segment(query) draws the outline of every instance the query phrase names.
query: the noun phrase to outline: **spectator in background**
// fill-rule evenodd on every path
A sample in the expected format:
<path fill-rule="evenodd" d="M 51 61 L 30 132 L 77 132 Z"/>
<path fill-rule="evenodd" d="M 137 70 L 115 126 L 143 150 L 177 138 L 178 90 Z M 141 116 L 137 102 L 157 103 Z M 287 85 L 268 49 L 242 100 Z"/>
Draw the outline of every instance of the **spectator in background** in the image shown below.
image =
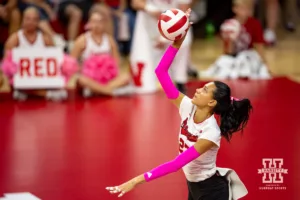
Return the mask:
<path fill-rule="evenodd" d="M 0 0 L 0 30 L 1 30 L 0 34 L 4 34 L 3 31 L 4 33 L 3 27 L 7 27 L 8 25 L 9 31 L 8 29 L 8 34 L 11 34 L 17 31 L 20 27 L 21 16 L 19 11 L 17 7 L 17 0 Z M 0 38 L 2 39 L 0 42 L 0 65 L 3 56 L 4 48 L 4 43 L 6 39 L 6 36 Z M 3 78 L 1 68 L 0 69 L 0 89 L 3 82 Z"/>
<path fill-rule="evenodd" d="M 34 7 L 30 7 L 25 9 L 23 18 L 22 23 L 22 27 L 19 31 L 12 34 L 8 39 L 5 45 L 5 51 L 7 51 L 11 50 L 16 47 L 23 47 L 28 48 L 28 47 L 32 48 L 39 47 L 52 46 L 54 45 L 52 40 L 49 35 L 40 31 L 39 32 L 38 26 L 40 21 L 39 14 L 39 10 Z"/>
<path fill-rule="evenodd" d="M 114 36 L 118 43 L 119 49 L 120 52 L 124 55 L 129 55 L 131 47 L 131 43 L 135 24 L 136 15 L 136 11 L 132 8 L 131 4 L 131 0 L 102 0 L 104 4 L 110 7 L 111 13 L 113 19 L 114 29 Z"/>
<path fill-rule="evenodd" d="M 111 10 L 111 12 L 114 18 L 114 22 L 116 22 L 115 25 L 115 29 L 117 29 L 117 24 L 118 24 L 117 22 L 120 17 L 121 17 L 127 6 L 127 4 L 126 0 L 102 0 L 105 5 L 109 6 L 109 7 Z"/>
<path fill-rule="evenodd" d="M 276 27 L 278 22 L 279 16 L 279 0 L 265 0 L 266 6 L 266 13 L 265 11 L 266 19 L 266 29 L 264 35 L 265 41 L 266 41 L 268 45 L 273 45 L 275 44 L 277 39 L 276 34 Z M 294 31 L 295 29 L 295 23 L 297 12 L 297 5 L 296 0 L 285 0 L 281 3 L 283 3 L 283 7 L 282 11 L 283 15 L 283 21 L 285 24 L 285 28 L 290 31 Z"/>
<path fill-rule="evenodd" d="M 130 55 L 129 54 L 131 50 L 131 46 L 133 34 L 135 26 L 136 16 L 136 11 L 132 6 L 132 0 L 127 0 L 127 7 L 125 11 L 125 12 L 128 16 L 129 24 L 129 32 L 130 30 L 129 40 L 125 42 L 124 42 L 122 50 L 123 54 L 128 55 Z"/>
<path fill-rule="evenodd" d="M 19 5 L 18 5 L 21 12 L 23 12 L 26 8 L 30 7 L 34 7 L 39 11 L 40 19 L 39 28 L 44 32 L 50 36 L 53 40 L 56 46 L 64 46 L 64 42 L 63 38 L 59 35 L 55 33 L 55 32 L 48 21 L 52 21 L 56 19 L 56 14 L 53 9 L 51 3 L 46 0 L 19 0 Z"/>
<path fill-rule="evenodd" d="M 212 77 L 222 79 L 233 78 L 231 79 L 239 78 L 262 79 L 266 79 L 271 78 L 266 65 L 266 60 L 264 52 L 264 45 L 263 30 L 259 21 L 252 17 L 254 4 L 252 0 L 234 0 L 233 9 L 235 15 L 234 19 L 226 20 L 221 27 L 222 38 L 224 42 L 224 53 L 208 70 L 201 73 L 201 77 Z"/>
<path fill-rule="evenodd" d="M 21 21 L 21 16 L 19 11 L 17 7 L 17 0 L 0 0 L 0 23 L 7 23 L 9 26 L 9 34 L 11 34 L 15 32 L 19 29 Z"/>
<path fill-rule="evenodd" d="M 113 95 L 118 95 L 130 93 L 132 91 L 130 86 L 121 88 L 130 82 L 130 78 L 129 74 L 119 74 L 119 54 L 117 45 L 112 35 L 108 34 L 106 31 L 107 16 L 98 6 L 98 9 L 92 9 L 92 11 L 87 26 L 88 31 L 79 36 L 74 43 L 74 47 L 71 52 L 71 56 L 78 59 L 82 59 L 83 62 L 82 73 L 78 80 L 79 84 L 83 87 L 83 97 L 89 97 L 93 94 L 99 94 L 112 96 Z"/>
<path fill-rule="evenodd" d="M 283 19 L 285 24 L 285 28 L 289 31 L 294 32 L 296 28 L 295 26 L 297 17 L 298 17 L 297 0 L 287 0 L 283 1 L 283 15 L 284 13 Z"/>
<path fill-rule="evenodd" d="M 78 35 L 79 33 L 80 27 L 82 20 L 87 21 L 89 11 L 92 6 L 93 2 L 92 0 L 60 0 L 58 7 L 58 16 L 59 20 L 63 22 L 67 27 L 67 38 L 68 42 L 67 47 L 67 51 L 71 52 L 73 45 L 74 41 Z"/>
<path fill-rule="evenodd" d="M 275 44 L 277 38 L 276 37 L 275 29 L 278 21 L 279 2 L 279 0 L 265 0 L 266 4 L 266 25 L 266 29 L 264 35 L 264 36 L 266 43 L 270 45 Z"/>
<path fill-rule="evenodd" d="M 14 47 L 27 48 L 42 48 L 48 46 L 54 46 L 53 40 L 51 39 L 49 35 L 44 33 L 40 31 L 38 27 L 40 22 L 39 16 L 39 10 L 34 7 L 29 7 L 24 10 L 22 24 L 22 28 L 17 32 L 12 34 L 8 39 L 5 45 L 5 53 L 7 57 L 9 53 Z M 41 96 L 51 100 L 57 100 L 66 99 L 67 95 L 66 91 L 56 90 L 57 91 L 51 90 L 43 90 L 25 91 L 27 92 L 15 90 L 14 93 L 14 98 L 19 100 L 23 100 L 27 99 L 28 93 L 37 96 Z"/>
<path fill-rule="evenodd" d="M 120 30 L 120 27 L 121 23 L 124 23 L 124 19 L 128 29 L 129 23 L 129 21 L 125 13 L 127 6 L 127 1 L 125 0 L 102 0 L 103 3 L 109 7 L 111 12 L 110 12 L 113 19 L 114 31 L 114 37 L 118 44 L 119 50 L 122 54 L 124 44 L 130 39 L 128 38 L 123 39 L 125 38 L 120 37 L 121 34 L 124 34 L 124 30 Z M 123 31 L 123 33 L 120 32 Z M 124 18 L 125 16 L 125 20 Z"/>
<path fill-rule="evenodd" d="M 106 29 L 105 32 L 110 35 L 113 36 L 114 36 L 114 27 L 113 20 L 111 16 L 111 11 L 109 6 L 105 4 L 101 3 L 94 3 L 90 10 L 90 13 L 94 12 L 98 12 L 101 13 L 106 20 L 105 29 Z"/>
<path fill-rule="evenodd" d="M 132 5 L 134 9 L 138 10 L 130 56 L 130 63 L 136 85 L 140 85 L 136 89 L 138 93 L 148 93 L 154 92 L 157 90 L 155 74 L 149 72 L 153 72 L 158 63 L 159 59 L 155 59 L 161 56 L 170 43 L 170 41 L 164 38 L 159 32 L 157 25 L 158 19 L 162 12 L 169 9 L 176 8 L 186 11 L 191 6 L 192 0 L 179 0 L 181 1 L 174 0 L 170 1 L 163 0 L 159 1 L 137 0 L 132 0 Z M 172 77 L 175 82 L 177 87 L 180 92 L 185 93 L 186 91 L 186 84 L 188 80 L 188 68 L 190 64 L 190 53 L 192 41 L 192 31 L 190 28 L 186 37 L 172 65 Z M 144 74 L 141 77 L 140 74 Z"/>

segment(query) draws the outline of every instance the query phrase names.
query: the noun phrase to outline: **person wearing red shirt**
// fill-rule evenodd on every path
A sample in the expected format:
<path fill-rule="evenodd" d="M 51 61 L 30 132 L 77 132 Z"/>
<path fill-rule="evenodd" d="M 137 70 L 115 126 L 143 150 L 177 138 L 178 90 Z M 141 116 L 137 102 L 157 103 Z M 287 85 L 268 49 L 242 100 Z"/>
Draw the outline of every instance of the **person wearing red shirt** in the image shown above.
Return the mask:
<path fill-rule="evenodd" d="M 120 5 L 120 1 L 122 0 L 103 0 L 105 4 L 106 4 L 112 7 L 119 7 Z"/>
<path fill-rule="evenodd" d="M 270 74 L 266 65 L 266 60 L 264 52 L 264 48 L 265 44 L 262 27 L 259 21 L 252 16 L 253 12 L 253 0 L 234 0 L 233 11 L 235 15 L 234 19 L 226 20 L 221 27 L 221 34 L 223 42 L 224 50 L 224 55 L 218 58 L 216 62 L 206 71 L 202 73 L 202 76 L 206 76 L 224 79 L 231 78 L 233 79 L 238 78 L 263 79 L 267 79 L 270 78 Z M 235 22 L 239 24 L 240 30 L 236 37 L 230 37 L 231 32 L 222 31 L 222 27 L 228 26 L 231 23 Z"/>

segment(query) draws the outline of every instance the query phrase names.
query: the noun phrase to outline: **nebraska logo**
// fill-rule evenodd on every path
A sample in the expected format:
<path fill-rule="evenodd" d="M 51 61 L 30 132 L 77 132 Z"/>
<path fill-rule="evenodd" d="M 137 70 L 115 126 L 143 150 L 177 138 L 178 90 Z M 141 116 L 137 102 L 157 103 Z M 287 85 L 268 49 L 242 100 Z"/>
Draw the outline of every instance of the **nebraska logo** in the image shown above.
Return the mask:
<path fill-rule="evenodd" d="M 142 81 L 141 79 L 143 70 L 145 66 L 145 64 L 141 62 L 138 62 L 135 67 L 137 68 L 136 70 L 137 72 L 135 73 L 133 69 L 133 66 L 130 67 L 130 72 L 133 78 L 133 79 L 135 86 L 142 86 Z"/>
<path fill-rule="evenodd" d="M 188 140 L 192 142 L 196 142 L 198 140 L 198 136 L 194 135 L 192 135 L 192 134 L 188 132 L 188 127 L 187 123 L 188 119 L 187 117 L 183 122 L 181 126 L 181 134 L 186 136 Z"/>
<path fill-rule="evenodd" d="M 264 168 L 258 169 L 258 174 L 263 174 L 262 181 L 262 183 L 268 184 L 267 187 L 262 187 L 259 189 L 265 189 L 272 190 L 274 189 L 279 190 L 286 189 L 286 187 L 279 187 L 279 184 L 281 184 L 285 181 L 284 180 L 283 174 L 288 174 L 288 169 L 284 169 L 283 166 L 283 159 L 275 158 L 274 159 L 268 158 L 264 158 L 266 159 L 262 159 L 262 163 L 263 167 Z"/>

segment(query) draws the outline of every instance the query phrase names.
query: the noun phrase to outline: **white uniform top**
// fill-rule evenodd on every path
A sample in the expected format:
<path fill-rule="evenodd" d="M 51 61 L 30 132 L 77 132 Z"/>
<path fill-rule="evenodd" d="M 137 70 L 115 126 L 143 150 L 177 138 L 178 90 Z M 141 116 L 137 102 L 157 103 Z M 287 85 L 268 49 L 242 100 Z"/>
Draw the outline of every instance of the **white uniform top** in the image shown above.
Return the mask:
<path fill-rule="evenodd" d="M 43 35 L 41 31 L 37 31 L 37 37 L 35 41 L 33 42 L 35 43 L 30 43 L 25 36 L 23 32 L 23 30 L 19 30 L 17 33 L 19 46 L 18 47 L 24 48 L 28 48 L 28 47 L 32 48 L 39 47 L 37 48 L 46 47 L 44 40 Z"/>
<path fill-rule="evenodd" d="M 86 32 L 85 35 L 86 41 L 86 45 L 84 50 L 82 54 L 82 59 L 84 60 L 91 56 L 93 54 L 107 53 L 111 53 L 111 47 L 109 39 L 107 34 L 103 34 L 102 39 L 102 40 L 101 44 L 97 44 L 93 39 L 90 32 Z"/>
<path fill-rule="evenodd" d="M 181 126 L 179 138 L 179 149 L 180 153 L 181 153 L 190 147 L 193 146 L 198 139 L 206 139 L 211 141 L 215 143 L 218 147 L 214 147 L 201 155 L 196 159 L 184 166 L 183 169 L 185 175 L 188 181 L 193 182 L 197 182 L 202 181 L 214 175 L 216 171 L 216 159 L 217 155 L 220 145 L 221 136 L 221 132 L 218 125 L 214 115 L 207 119 L 201 123 L 195 123 L 193 119 L 196 110 L 196 106 L 192 104 L 191 99 L 187 97 L 184 97 L 181 102 L 179 111 L 181 118 Z"/>
<path fill-rule="evenodd" d="M 133 35 L 130 57 L 130 67 L 135 80 L 135 92 L 141 94 L 157 92 L 157 78 L 154 72 L 165 49 L 161 49 L 155 48 L 155 46 L 161 36 L 158 27 L 158 19 L 143 10 L 138 10 L 136 18 L 135 27 Z M 174 81 L 180 83 L 185 83 L 188 77 L 186 73 L 190 55 L 190 46 L 192 42 L 192 34 L 190 29 L 172 65 L 171 76 Z M 179 4 L 186 4 L 191 3 L 191 0 L 145 0 L 150 10 L 157 10 L 159 13 L 172 8 L 178 8 Z M 166 47 L 172 42 L 167 40 Z"/>

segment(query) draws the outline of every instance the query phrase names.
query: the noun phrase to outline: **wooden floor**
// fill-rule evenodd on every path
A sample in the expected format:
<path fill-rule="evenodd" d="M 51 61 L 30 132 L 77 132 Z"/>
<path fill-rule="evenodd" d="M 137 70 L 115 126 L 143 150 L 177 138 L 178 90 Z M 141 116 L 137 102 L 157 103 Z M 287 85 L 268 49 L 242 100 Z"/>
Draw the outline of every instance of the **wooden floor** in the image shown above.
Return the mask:
<path fill-rule="evenodd" d="M 81 99 L 61 103 L 49 102 L 41 100 L 29 100 L 25 102 L 6 101 L 0 102 L 0 198 L 5 193 L 29 192 L 44 200 L 113 200 L 118 198 L 109 194 L 104 187 L 119 184 L 174 158 L 178 153 L 178 137 L 180 122 L 178 111 L 166 98 L 164 93 L 160 92 L 155 94 L 118 98 L 96 98 L 87 100 Z M 243 135 L 237 132 L 230 144 L 223 140 L 218 156 L 217 165 L 221 167 L 232 168 L 237 172 L 249 191 L 244 200 L 300 200 L 300 161 L 299 157 L 300 151 L 299 107 L 300 97 L 297 93 L 300 89 L 300 84 L 294 82 L 285 78 L 277 78 L 269 81 L 253 81 L 233 80 L 228 82 L 233 91 L 233 96 L 250 98 L 254 108 L 250 121 Z M 182 170 L 178 172 L 139 187 L 124 196 L 123 200 L 187 200 L 187 187 Z M 263 183 L 264 175 L 257 172 L 261 169 L 266 170 L 276 170 L 287 170 L 287 174 L 266 174 L 266 181 L 276 180 L 281 183 Z M 272 166 L 267 162 L 264 169 L 263 158 L 275 158 L 282 159 L 282 165 Z M 188 84 L 188 95 L 192 96 L 196 88 L 202 86 L 203 82 L 195 81 Z"/>
<path fill-rule="evenodd" d="M 269 48 L 266 49 L 266 55 L 268 64 L 274 76 L 287 76 L 292 79 L 300 82 L 300 35 L 300 30 L 294 33 L 279 32 L 279 41 L 275 47 Z M 199 70 L 205 69 L 216 60 L 216 59 L 222 52 L 222 45 L 218 37 L 210 40 L 205 40 L 195 41 L 193 47 L 192 56 L 192 60 Z"/>

